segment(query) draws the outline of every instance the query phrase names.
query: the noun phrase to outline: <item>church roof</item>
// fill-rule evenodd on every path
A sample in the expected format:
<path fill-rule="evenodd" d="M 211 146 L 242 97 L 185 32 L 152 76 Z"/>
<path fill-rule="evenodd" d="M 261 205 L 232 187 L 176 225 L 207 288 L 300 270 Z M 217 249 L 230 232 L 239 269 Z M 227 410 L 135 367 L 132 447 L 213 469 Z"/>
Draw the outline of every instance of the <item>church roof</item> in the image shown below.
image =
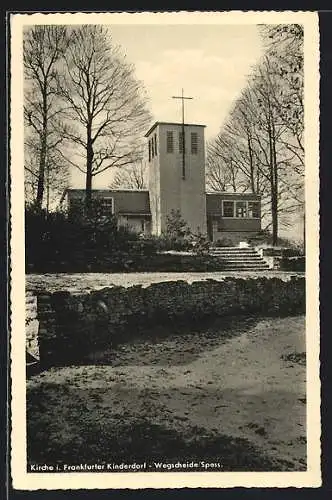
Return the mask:
<path fill-rule="evenodd" d="M 154 123 L 147 132 L 146 131 L 145 137 L 148 137 L 155 128 L 159 125 L 170 125 L 174 126 L 174 125 L 178 126 L 182 126 L 182 123 L 176 122 L 164 122 L 158 121 Z M 193 124 L 185 123 L 184 126 L 187 126 L 206 127 L 206 125 L 198 124 Z"/>

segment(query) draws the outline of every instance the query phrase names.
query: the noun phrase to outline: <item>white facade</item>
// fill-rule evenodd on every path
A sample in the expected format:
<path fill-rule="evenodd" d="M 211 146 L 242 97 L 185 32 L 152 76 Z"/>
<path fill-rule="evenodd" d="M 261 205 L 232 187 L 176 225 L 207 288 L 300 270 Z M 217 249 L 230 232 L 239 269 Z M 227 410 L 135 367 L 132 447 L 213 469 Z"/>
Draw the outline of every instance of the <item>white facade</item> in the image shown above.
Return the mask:
<path fill-rule="evenodd" d="M 173 210 L 179 210 L 182 216 L 193 233 L 201 232 L 206 235 L 206 206 L 205 183 L 205 152 L 204 125 L 185 125 L 185 160 L 183 169 L 182 138 L 182 124 L 157 122 L 146 135 L 149 145 L 149 183 L 150 205 L 152 220 L 152 233 L 159 235 L 166 229 L 166 217 Z"/>

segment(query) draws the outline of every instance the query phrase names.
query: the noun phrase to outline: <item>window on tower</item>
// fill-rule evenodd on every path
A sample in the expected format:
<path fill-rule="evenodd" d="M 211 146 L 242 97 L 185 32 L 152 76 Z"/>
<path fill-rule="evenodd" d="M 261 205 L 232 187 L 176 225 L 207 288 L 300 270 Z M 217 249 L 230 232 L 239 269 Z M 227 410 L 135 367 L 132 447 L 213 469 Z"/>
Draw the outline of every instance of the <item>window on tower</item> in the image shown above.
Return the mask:
<path fill-rule="evenodd" d="M 157 137 L 155 133 L 154 135 L 154 153 L 156 157 L 157 155 Z"/>
<path fill-rule="evenodd" d="M 198 152 L 198 134 L 196 132 L 192 132 L 191 135 L 191 154 L 197 154 Z"/>
<path fill-rule="evenodd" d="M 149 162 L 151 162 L 151 142 L 149 139 L 148 144 L 149 158 Z"/>
<path fill-rule="evenodd" d="M 166 149 L 167 153 L 173 153 L 174 151 L 174 144 L 173 131 L 167 131 L 167 140 Z"/>

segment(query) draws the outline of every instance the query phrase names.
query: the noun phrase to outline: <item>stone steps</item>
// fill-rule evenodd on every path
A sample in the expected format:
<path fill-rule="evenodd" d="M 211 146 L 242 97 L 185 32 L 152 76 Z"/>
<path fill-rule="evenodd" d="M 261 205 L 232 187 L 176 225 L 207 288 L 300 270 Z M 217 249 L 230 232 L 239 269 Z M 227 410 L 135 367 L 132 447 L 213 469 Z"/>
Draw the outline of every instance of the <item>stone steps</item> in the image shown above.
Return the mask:
<path fill-rule="evenodd" d="M 223 259 L 232 260 L 248 260 L 253 261 L 258 260 L 262 260 L 262 258 L 258 255 L 246 255 L 248 254 L 242 255 L 232 254 L 228 255 L 214 254 L 210 254 L 212 255 L 219 258 Z"/>
<path fill-rule="evenodd" d="M 239 261 L 235 262 L 229 261 L 223 261 L 223 263 L 225 266 L 244 267 L 261 267 L 268 268 L 268 265 L 264 262 L 259 262 L 245 261 L 243 262 Z"/>
<path fill-rule="evenodd" d="M 210 251 L 210 255 L 221 260 L 223 265 L 224 270 L 231 271 L 265 271 L 269 270 L 269 266 L 256 250 L 250 247 L 246 248 L 232 247 L 221 247 L 219 248 L 215 248 Z"/>
<path fill-rule="evenodd" d="M 228 257 L 232 256 L 247 257 L 245 256 L 252 257 L 260 257 L 260 255 L 256 252 L 248 253 L 250 252 L 228 252 L 230 253 L 222 252 L 216 252 L 212 251 L 210 252 L 212 255 L 224 257 L 222 256 Z"/>
<path fill-rule="evenodd" d="M 251 248 L 245 249 L 234 247 L 226 247 L 222 248 L 215 248 L 211 249 L 212 254 L 213 253 L 226 254 L 257 254 L 257 251 Z"/>

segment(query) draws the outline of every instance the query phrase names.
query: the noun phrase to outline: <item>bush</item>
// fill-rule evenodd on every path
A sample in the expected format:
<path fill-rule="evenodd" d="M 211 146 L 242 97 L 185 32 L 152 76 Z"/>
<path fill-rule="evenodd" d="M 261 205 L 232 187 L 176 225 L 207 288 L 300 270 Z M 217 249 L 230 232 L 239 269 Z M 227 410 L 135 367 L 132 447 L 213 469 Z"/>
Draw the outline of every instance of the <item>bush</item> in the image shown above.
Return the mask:
<path fill-rule="evenodd" d="M 155 238 L 149 237 L 145 237 L 143 236 L 138 239 L 131 242 L 130 248 L 133 253 L 142 255 L 151 256 L 156 254 L 159 248 L 158 247 L 158 240 Z"/>
<path fill-rule="evenodd" d="M 166 218 L 166 230 L 159 239 L 159 251 L 175 250 L 179 251 L 183 250 L 184 251 L 188 250 L 192 248 L 191 241 L 190 242 L 192 234 L 189 227 L 186 221 L 182 218 L 180 210 L 176 210 L 172 209 Z"/>
<path fill-rule="evenodd" d="M 213 246 L 218 247 L 230 247 L 234 246 L 234 244 L 232 240 L 229 238 L 225 237 L 220 239 L 219 239 L 214 242 L 213 245 Z"/>
<path fill-rule="evenodd" d="M 294 254 L 289 253 L 289 256 L 302 255 L 304 254 L 303 243 L 297 242 L 287 238 L 283 237 L 279 237 L 277 243 L 277 247 L 273 246 L 273 240 L 272 235 L 268 229 L 264 229 L 260 231 L 255 235 L 251 237 L 248 241 L 251 245 L 255 246 L 259 246 L 266 247 L 287 249 L 291 252 L 294 252 Z"/>
<path fill-rule="evenodd" d="M 297 257 L 303 256 L 303 254 L 299 248 L 292 248 L 272 247 L 267 247 L 269 248 L 264 248 L 263 251 L 264 256 L 269 256 L 286 258 Z"/>
<path fill-rule="evenodd" d="M 27 271 L 44 272 L 59 272 L 64 271 L 81 272 L 93 270 L 103 270 L 107 266 L 122 266 L 130 253 L 141 253 L 147 250 L 148 244 L 140 242 L 138 235 L 124 228 L 118 228 L 116 218 L 112 216 L 98 216 L 97 212 L 92 212 L 89 218 L 82 213 L 70 214 L 60 211 L 48 214 L 45 210 L 37 210 L 33 207 L 26 207 L 25 221 L 26 267 Z M 153 251 L 150 245 L 149 249 L 150 255 Z"/>
<path fill-rule="evenodd" d="M 186 239 L 177 238 L 175 237 L 171 237 L 165 233 L 160 236 L 155 238 L 157 249 L 160 252 L 168 251 L 172 250 L 177 251 L 189 251 L 192 249 L 192 245 L 190 241 Z"/>
<path fill-rule="evenodd" d="M 282 257 L 280 261 L 279 266 L 280 270 L 284 271 L 305 272 L 305 258 L 304 256 L 300 256 L 298 257 Z"/>
<path fill-rule="evenodd" d="M 199 232 L 195 235 L 192 236 L 192 240 L 191 242 L 193 250 L 194 253 L 198 255 L 205 255 L 209 253 L 210 247 L 210 242 L 206 236 Z"/>

